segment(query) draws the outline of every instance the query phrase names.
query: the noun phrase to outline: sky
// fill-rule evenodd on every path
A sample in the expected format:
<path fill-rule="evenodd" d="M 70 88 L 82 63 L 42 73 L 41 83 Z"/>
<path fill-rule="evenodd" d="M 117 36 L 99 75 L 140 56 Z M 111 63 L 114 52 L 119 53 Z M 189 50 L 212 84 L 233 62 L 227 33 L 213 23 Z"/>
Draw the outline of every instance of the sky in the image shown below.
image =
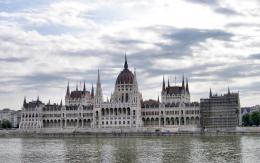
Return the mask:
<path fill-rule="evenodd" d="M 110 95 L 113 90 L 117 76 L 123 68 L 125 52 L 126 53 L 130 70 L 136 70 L 139 87 L 144 99 L 156 99 L 160 94 L 163 75 L 170 80 L 171 85 L 180 84 L 183 75 L 188 78 L 192 101 L 198 101 L 202 98 L 207 98 L 211 87 L 214 93 L 223 94 L 227 92 L 228 87 L 234 92 L 239 92 L 241 106 L 251 106 L 259 104 L 260 92 L 260 0 L 254 0 L 110 0 L 33 0 L 29 1 L 19 0 L 0 0 L 0 108 L 21 109 L 24 97 L 26 96 L 27 101 L 34 100 L 39 96 L 43 102 L 51 101 L 53 103 L 64 99 L 68 80 L 70 82 L 71 90 L 75 89 L 77 84 L 82 87 L 85 79 L 87 87 L 90 91 L 92 82 L 96 83 L 98 68 L 100 70 L 103 93 L 105 98 Z"/>

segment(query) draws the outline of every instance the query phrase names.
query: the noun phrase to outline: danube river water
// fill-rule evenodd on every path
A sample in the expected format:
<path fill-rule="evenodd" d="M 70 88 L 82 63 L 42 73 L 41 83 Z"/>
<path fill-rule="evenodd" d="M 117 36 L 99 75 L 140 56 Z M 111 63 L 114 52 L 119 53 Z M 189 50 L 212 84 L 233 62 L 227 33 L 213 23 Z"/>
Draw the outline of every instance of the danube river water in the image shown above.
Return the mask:
<path fill-rule="evenodd" d="M 0 163 L 17 163 L 21 162 L 25 163 L 38 162 L 36 163 L 75 162 L 102 162 L 106 163 L 113 162 L 124 163 L 122 162 L 145 163 L 168 163 L 172 162 L 185 163 L 207 163 L 212 162 L 217 163 L 232 162 L 236 163 L 240 162 L 251 163 L 260 163 L 260 136 L 190 136 L 178 135 L 180 136 L 162 137 L 134 137 L 98 138 L 0 138 Z"/>

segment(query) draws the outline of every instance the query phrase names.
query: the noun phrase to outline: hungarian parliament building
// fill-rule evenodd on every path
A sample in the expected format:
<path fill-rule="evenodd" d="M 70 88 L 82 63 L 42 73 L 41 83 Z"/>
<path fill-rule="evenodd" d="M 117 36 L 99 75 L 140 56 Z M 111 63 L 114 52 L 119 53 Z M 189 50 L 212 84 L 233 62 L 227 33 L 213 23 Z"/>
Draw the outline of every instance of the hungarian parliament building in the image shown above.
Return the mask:
<path fill-rule="evenodd" d="M 39 100 L 39 97 L 34 101 L 27 102 L 25 97 L 23 104 L 19 129 L 23 131 L 79 131 L 90 131 L 120 129 L 130 129 L 134 131 L 142 129 L 154 129 L 167 128 L 171 129 L 188 128 L 198 128 L 200 124 L 200 107 L 198 102 L 191 102 L 188 80 L 185 80 L 183 75 L 181 85 L 177 86 L 176 85 L 172 86 L 168 80 L 167 85 L 163 76 L 162 82 L 161 97 L 155 100 L 143 100 L 141 92 L 139 91 L 136 73 L 129 70 L 126 56 L 125 59 L 124 67 L 117 77 L 114 90 L 109 100 L 104 100 L 103 97 L 100 71 L 98 70 L 96 85 L 95 90 L 92 83 L 92 88 L 90 91 L 86 90 L 85 81 L 82 89 L 77 87 L 75 90 L 71 90 L 68 82 L 65 98 L 65 105 L 62 101 L 58 104 L 44 103 Z"/>

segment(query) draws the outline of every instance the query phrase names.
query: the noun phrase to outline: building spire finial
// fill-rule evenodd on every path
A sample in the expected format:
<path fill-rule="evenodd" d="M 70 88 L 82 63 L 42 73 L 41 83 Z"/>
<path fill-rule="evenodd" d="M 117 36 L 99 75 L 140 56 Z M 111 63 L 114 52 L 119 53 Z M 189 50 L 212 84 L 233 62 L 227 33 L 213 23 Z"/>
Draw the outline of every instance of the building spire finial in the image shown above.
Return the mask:
<path fill-rule="evenodd" d="M 27 105 L 26 104 L 26 95 L 24 98 L 23 106 Z"/>
<path fill-rule="evenodd" d="M 186 78 L 186 91 L 189 95 L 189 89 L 188 82 L 188 78 Z"/>
<path fill-rule="evenodd" d="M 184 76 L 183 74 L 182 81 L 182 89 L 185 89 L 185 85 Z"/>
<path fill-rule="evenodd" d="M 69 96 L 70 95 L 69 82 L 68 80 L 67 86 L 67 90 L 66 95 Z"/>
<path fill-rule="evenodd" d="M 100 72 L 98 68 L 98 74 L 96 88 L 95 98 L 96 100 L 95 99 L 96 103 L 102 103 L 103 101 L 103 97 L 101 85 L 100 76 Z"/>
<path fill-rule="evenodd" d="M 163 76 L 163 80 L 162 87 L 162 91 L 165 91 L 165 83 L 164 74 Z"/>
<path fill-rule="evenodd" d="M 91 95 L 92 98 L 94 98 L 94 91 L 93 82 L 92 82 Z"/>
<path fill-rule="evenodd" d="M 210 97 L 212 97 L 212 91 L 210 87 Z"/>
<path fill-rule="evenodd" d="M 126 52 L 125 54 L 125 58 L 124 69 L 128 69 L 128 66 Z"/>
<path fill-rule="evenodd" d="M 84 79 L 83 91 L 86 92 L 85 80 Z"/>

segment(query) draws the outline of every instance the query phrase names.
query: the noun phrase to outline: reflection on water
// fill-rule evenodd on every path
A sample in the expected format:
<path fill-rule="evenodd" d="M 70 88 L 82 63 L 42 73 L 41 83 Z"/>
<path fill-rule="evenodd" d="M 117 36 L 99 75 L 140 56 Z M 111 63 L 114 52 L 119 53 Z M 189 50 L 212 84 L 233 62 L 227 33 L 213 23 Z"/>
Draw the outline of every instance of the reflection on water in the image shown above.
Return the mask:
<path fill-rule="evenodd" d="M 0 162 L 10 163 L 25 162 L 39 162 L 43 163 L 50 162 L 118 162 L 127 162 L 150 163 L 154 162 L 158 163 L 179 162 L 197 162 L 205 163 L 212 162 L 221 162 L 235 163 L 239 162 L 258 163 L 260 162 L 260 136 L 174 136 L 172 137 L 159 137 L 119 138 L 69 138 L 65 139 L 49 138 L 0 138 Z"/>

